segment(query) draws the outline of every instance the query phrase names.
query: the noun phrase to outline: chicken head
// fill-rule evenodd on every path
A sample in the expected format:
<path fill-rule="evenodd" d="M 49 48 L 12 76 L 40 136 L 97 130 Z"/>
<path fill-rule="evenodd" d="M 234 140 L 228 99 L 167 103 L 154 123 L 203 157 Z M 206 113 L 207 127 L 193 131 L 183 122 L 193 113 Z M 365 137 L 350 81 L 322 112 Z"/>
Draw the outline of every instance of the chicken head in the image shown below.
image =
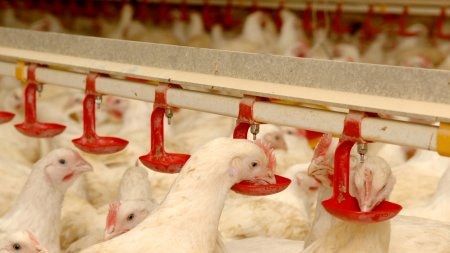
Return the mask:
<path fill-rule="evenodd" d="M 321 138 L 314 151 L 314 154 L 312 160 L 308 169 L 308 174 L 316 179 L 319 183 L 328 185 L 332 185 L 332 177 L 334 173 L 334 152 L 338 143 L 337 144 L 337 140 L 333 140 L 332 135 L 330 134 L 324 134 Z"/>
<path fill-rule="evenodd" d="M 150 201 L 115 201 L 110 204 L 110 208 L 108 213 L 104 236 L 104 240 L 109 240 L 117 236 L 125 233 L 129 231 L 135 227 L 145 219 L 156 206 Z"/>
<path fill-rule="evenodd" d="M 92 166 L 86 161 L 75 151 L 71 149 L 67 148 L 59 148 L 61 149 L 56 149 L 47 154 L 45 157 L 38 162 L 44 168 L 44 172 L 51 184 L 57 189 L 63 192 L 73 183 L 78 176 L 85 172 L 92 170 Z"/>
<path fill-rule="evenodd" d="M 393 175 L 390 167 L 384 159 L 376 156 L 366 156 L 363 162 L 358 160 L 359 158 L 352 156 L 351 161 L 351 180 L 350 191 L 351 195 L 357 198 L 361 211 L 365 212 L 369 212 L 381 202 L 389 197 L 395 183 L 395 178 Z"/>
<path fill-rule="evenodd" d="M 105 104 L 104 109 L 105 109 L 107 113 L 111 113 L 112 114 L 116 117 L 118 118 L 122 118 L 123 114 L 126 112 L 129 107 L 129 101 L 125 99 L 119 97 L 111 96 L 107 96 L 105 100 Z"/>
<path fill-rule="evenodd" d="M 48 251 L 44 248 L 42 246 L 36 236 L 32 232 L 28 231 L 19 231 L 13 233 L 4 235 L 4 237 L 0 239 L 0 252 L 5 253 L 47 253 Z"/>
<path fill-rule="evenodd" d="M 245 155 L 241 155 L 233 158 L 231 161 L 229 173 L 230 176 L 236 179 L 236 183 L 245 180 L 257 184 L 274 184 L 276 181 L 274 174 L 274 170 L 276 166 L 276 162 L 275 157 L 271 148 L 266 144 L 260 141 L 256 141 L 256 143 L 259 148 L 248 149 Z"/>
<path fill-rule="evenodd" d="M 258 140 L 260 140 L 273 149 L 287 150 L 287 144 L 284 137 L 284 133 L 281 127 L 275 125 L 269 124 L 261 124 L 259 127 L 259 133 L 257 137 Z M 252 134 L 247 134 L 249 140 L 250 139 L 252 138 Z M 250 129 L 249 128 L 249 133 L 250 133 Z"/>

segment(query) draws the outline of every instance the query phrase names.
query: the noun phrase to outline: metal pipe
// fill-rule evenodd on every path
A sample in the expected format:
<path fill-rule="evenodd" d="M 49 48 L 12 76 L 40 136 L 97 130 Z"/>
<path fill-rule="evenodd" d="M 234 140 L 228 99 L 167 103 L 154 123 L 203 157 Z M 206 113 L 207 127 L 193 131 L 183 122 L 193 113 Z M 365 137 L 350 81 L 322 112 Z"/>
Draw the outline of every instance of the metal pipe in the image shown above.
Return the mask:
<path fill-rule="evenodd" d="M 254 117 L 257 121 L 301 128 L 323 132 L 328 132 L 338 135 L 342 132 L 345 113 L 322 110 L 317 109 L 264 102 L 255 102 L 254 107 Z M 410 146 L 423 149 L 436 150 L 436 139 L 438 127 L 430 125 L 425 125 L 375 118 L 365 118 L 362 123 L 362 137 L 367 140 L 383 142 Z M 167 92 L 168 105 L 229 116 L 237 118 L 240 99 L 235 97 L 231 97 L 189 90 L 177 89 L 173 88 Z M 95 88 L 99 93 L 119 96 L 151 102 L 154 101 L 155 86 L 142 83 L 116 79 L 109 77 L 99 77 Z M 46 68 L 41 67 L 36 70 L 36 79 L 41 82 L 84 90 L 86 74 Z M 15 76 L 15 65 L 11 63 L 0 62 L 0 75 Z"/>

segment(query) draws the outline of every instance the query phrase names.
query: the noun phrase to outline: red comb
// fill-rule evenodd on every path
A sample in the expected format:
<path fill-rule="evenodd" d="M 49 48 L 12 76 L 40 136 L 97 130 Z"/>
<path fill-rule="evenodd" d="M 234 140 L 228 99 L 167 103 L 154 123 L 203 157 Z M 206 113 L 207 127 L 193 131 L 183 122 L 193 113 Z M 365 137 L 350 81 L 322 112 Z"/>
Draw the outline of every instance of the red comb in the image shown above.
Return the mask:
<path fill-rule="evenodd" d="M 114 227 L 117 221 L 117 214 L 121 203 L 117 200 L 113 201 L 109 204 L 109 209 L 108 214 L 106 220 L 106 228 L 108 231 Z"/>
<path fill-rule="evenodd" d="M 327 134 L 323 134 L 321 138 L 314 151 L 313 160 L 319 157 L 324 156 L 326 155 L 331 145 L 332 141 L 332 135 L 329 133 L 325 133 Z"/>
<path fill-rule="evenodd" d="M 263 150 L 269 161 L 268 162 L 268 168 L 272 171 L 274 171 L 276 166 L 276 159 L 272 148 L 267 144 L 266 144 L 259 140 L 256 140 L 255 143 L 256 144 Z"/>

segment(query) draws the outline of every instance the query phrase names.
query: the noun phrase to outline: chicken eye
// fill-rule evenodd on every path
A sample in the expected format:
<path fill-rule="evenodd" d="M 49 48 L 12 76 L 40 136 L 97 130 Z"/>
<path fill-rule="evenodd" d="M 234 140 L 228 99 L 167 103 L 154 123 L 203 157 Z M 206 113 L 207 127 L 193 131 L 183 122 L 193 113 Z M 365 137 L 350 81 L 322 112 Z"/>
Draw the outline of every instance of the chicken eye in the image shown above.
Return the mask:
<path fill-rule="evenodd" d="M 59 159 L 59 161 L 58 162 L 62 165 L 66 164 L 66 160 L 64 159 Z"/>
<path fill-rule="evenodd" d="M 127 217 L 127 220 L 130 221 L 132 221 L 133 220 L 135 216 L 133 212 L 131 215 L 130 213 Z"/>
<path fill-rule="evenodd" d="M 251 165 L 252 168 L 254 168 L 258 166 L 258 163 L 256 162 L 252 162 Z"/>
<path fill-rule="evenodd" d="M 17 243 L 14 243 L 13 245 L 13 249 L 17 251 L 21 249 L 21 245 Z"/>
<path fill-rule="evenodd" d="M 117 99 L 113 102 L 116 104 L 120 104 L 122 102 L 118 99 Z"/>

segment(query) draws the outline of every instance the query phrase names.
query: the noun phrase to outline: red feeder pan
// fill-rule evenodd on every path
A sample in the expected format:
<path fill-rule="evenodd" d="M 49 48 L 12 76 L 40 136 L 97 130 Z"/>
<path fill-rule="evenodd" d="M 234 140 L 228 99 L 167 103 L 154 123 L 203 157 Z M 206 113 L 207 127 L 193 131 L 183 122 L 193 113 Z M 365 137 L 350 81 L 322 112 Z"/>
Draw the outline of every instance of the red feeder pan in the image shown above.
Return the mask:
<path fill-rule="evenodd" d="M 95 154 L 109 154 L 117 152 L 122 150 L 128 145 L 128 141 L 119 138 L 113 137 L 101 137 L 96 134 L 95 113 L 95 95 L 91 94 L 95 92 L 95 79 L 97 76 L 96 74 L 90 73 L 85 81 L 87 82 L 86 87 L 87 94 L 83 102 L 83 124 L 84 122 L 83 135 L 79 138 L 71 140 L 77 148 L 85 152 Z"/>
<path fill-rule="evenodd" d="M 157 87 L 155 93 L 155 98 L 154 109 L 151 116 L 151 149 L 149 153 L 138 158 L 147 167 L 157 172 L 170 173 L 178 173 L 190 157 L 191 155 L 170 153 L 166 152 L 164 148 L 164 120 L 166 108 L 169 108 L 166 101 L 166 93 L 170 86 L 164 84 Z"/>
<path fill-rule="evenodd" d="M 14 118 L 15 114 L 3 111 L 0 111 L 0 124 L 5 123 L 10 121 Z"/>
<path fill-rule="evenodd" d="M 244 195 L 255 196 L 261 196 L 273 194 L 280 192 L 287 188 L 291 182 L 291 180 L 287 178 L 276 175 L 275 174 L 276 183 L 274 184 L 265 184 L 267 185 L 253 184 L 252 182 L 246 181 L 242 181 L 232 186 L 231 190 Z"/>
<path fill-rule="evenodd" d="M 342 140 L 335 151 L 333 189 L 333 196 L 329 199 L 322 202 L 322 204 L 327 211 L 334 216 L 340 219 L 348 221 L 366 223 L 381 222 L 392 218 L 399 213 L 402 208 L 400 205 L 387 201 L 383 201 L 370 212 L 362 212 L 359 207 L 357 199 L 349 194 L 349 182 L 350 152 L 355 142 L 351 140 Z M 355 138 L 360 138 L 360 121 L 356 121 L 355 118 L 351 119 L 347 114 L 344 130 L 343 138 L 348 139 Z M 346 135 L 347 134 L 354 134 L 352 135 Z"/>
<path fill-rule="evenodd" d="M 38 122 L 36 112 L 36 99 L 37 83 L 35 79 L 35 70 L 37 66 L 33 64 L 28 66 L 27 83 L 28 81 L 25 91 L 25 119 L 23 123 L 15 125 L 16 129 L 23 134 L 31 137 L 46 138 L 55 136 L 59 134 L 65 130 L 65 126 L 59 124 Z"/>
<path fill-rule="evenodd" d="M 275 175 L 276 183 L 274 184 L 255 184 L 251 182 L 247 181 L 243 181 L 238 183 L 234 185 L 231 189 L 236 192 L 245 195 L 256 196 L 260 196 L 274 194 L 283 191 L 290 184 L 291 180 L 287 178 L 281 176 Z M 248 130 L 252 124 L 258 124 L 253 118 L 253 105 L 258 99 L 261 100 L 261 98 L 253 97 L 249 96 L 245 96 L 241 101 L 239 107 L 239 113 L 236 126 L 233 133 L 233 138 L 238 139 L 247 139 Z"/>
<path fill-rule="evenodd" d="M 96 134 L 95 129 L 95 95 L 86 95 L 86 96 L 83 102 L 83 108 L 84 130 L 83 135 L 79 138 L 72 140 L 72 141 L 76 147 L 85 152 L 95 154 L 109 154 L 117 152 L 122 150 L 128 145 L 128 141 L 119 138 L 113 137 L 101 137 Z"/>
<path fill-rule="evenodd" d="M 147 167 L 151 169 L 159 172 L 170 173 L 178 173 L 190 157 L 190 155 L 185 154 L 181 154 L 167 153 L 164 148 L 164 129 L 163 131 L 164 117 L 165 109 L 161 108 L 155 108 L 151 116 L 151 148 L 150 152 L 146 155 L 139 157 L 140 161 Z"/>

